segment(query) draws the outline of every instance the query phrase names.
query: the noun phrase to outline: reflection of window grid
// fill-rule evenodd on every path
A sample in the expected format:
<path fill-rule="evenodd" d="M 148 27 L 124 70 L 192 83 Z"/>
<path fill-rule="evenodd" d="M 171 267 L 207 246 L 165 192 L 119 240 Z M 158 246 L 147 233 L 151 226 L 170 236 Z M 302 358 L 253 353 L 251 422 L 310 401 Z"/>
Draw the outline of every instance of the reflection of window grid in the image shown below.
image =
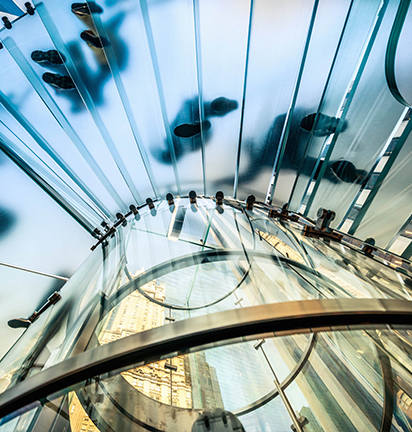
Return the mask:
<path fill-rule="evenodd" d="M 400 405 L 406 410 L 408 410 L 412 403 L 412 399 L 405 393 L 404 392 L 400 398 Z"/>
<path fill-rule="evenodd" d="M 143 381 L 141 380 L 139 380 L 138 385 L 139 387 L 143 387 Z"/>

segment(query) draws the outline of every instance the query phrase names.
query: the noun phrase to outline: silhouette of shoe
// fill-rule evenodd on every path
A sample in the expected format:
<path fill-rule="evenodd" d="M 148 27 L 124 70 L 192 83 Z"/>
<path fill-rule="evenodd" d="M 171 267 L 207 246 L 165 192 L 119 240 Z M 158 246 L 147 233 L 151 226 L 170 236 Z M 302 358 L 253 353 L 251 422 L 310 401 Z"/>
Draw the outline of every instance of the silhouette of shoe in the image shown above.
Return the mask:
<path fill-rule="evenodd" d="M 47 72 L 43 74 L 42 78 L 44 82 L 57 89 L 68 90 L 74 89 L 75 85 L 72 80 L 69 76 L 64 76 Z"/>
<path fill-rule="evenodd" d="M 354 183 L 359 184 L 363 182 L 366 178 L 367 172 L 363 170 L 358 170 L 352 162 L 344 160 L 339 161 L 331 162 L 330 168 L 333 175 L 340 180 L 347 183 Z"/>
<path fill-rule="evenodd" d="M 74 3 L 71 5 L 71 9 L 73 13 L 79 17 L 84 17 L 89 16 L 93 13 L 102 13 L 103 9 L 98 5 L 94 2 L 89 2 L 87 3 Z"/>
<path fill-rule="evenodd" d="M 87 31 L 83 31 L 80 35 L 81 39 L 85 41 L 91 46 L 97 48 L 102 48 L 105 46 L 109 45 L 109 42 L 104 38 L 103 37 L 99 38 L 94 32 L 90 30 L 85 30 Z"/>
<path fill-rule="evenodd" d="M 34 62 L 41 64 L 47 64 L 60 65 L 64 63 L 65 59 L 63 55 L 56 50 L 52 50 L 46 51 L 36 50 L 31 53 L 31 57 Z"/>
<path fill-rule="evenodd" d="M 238 108 L 238 102 L 233 100 L 228 99 L 224 97 L 220 97 L 215 99 L 210 103 L 211 113 L 211 115 L 220 116 L 222 116 Z"/>
<path fill-rule="evenodd" d="M 313 131 L 316 136 L 326 136 L 335 133 L 339 121 L 336 117 L 332 117 L 319 113 L 316 124 L 315 126 L 316 113 L 312 113 L 303 118 L 300 123 L 300 127 L 304 130 L 308 132 L 312 132 Z M 347 126 L 347 122 L 345 121 L 342 126 L 341 132 L 345 130 Z"/>
<path fill-rule="evenodd" d="M 195 122 L 197 123 L 189 124 L 185 123 L 185 124 L 178 125 L 174 130 L 174 134 L 179 137 L 182 138 L 188 138 L 192 137 L 201 133 L 201 123 L 199 122 Z M 210 122 L 206 120 L 202 124 L 202 131 L 209 130 L 211 126 Z"/>

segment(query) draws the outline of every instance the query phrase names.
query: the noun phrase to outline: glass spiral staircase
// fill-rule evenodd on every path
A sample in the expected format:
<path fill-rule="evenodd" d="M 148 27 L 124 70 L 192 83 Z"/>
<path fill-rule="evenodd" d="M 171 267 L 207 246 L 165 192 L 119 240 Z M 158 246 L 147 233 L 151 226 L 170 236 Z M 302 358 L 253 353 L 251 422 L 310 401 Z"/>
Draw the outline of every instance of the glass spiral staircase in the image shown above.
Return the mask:
<path fill-rule="evenodd" d="M 157 0 L 84 2 L 45 0 L 24 5 L 26 12 L 16 19 L 6 18 L 0 33 L 0 149 L 96 239 L 90 256 L 61 289 L 29 317 L 12 319 L 9 325 L 26 329 L 0 362 L 0 432 L 189 431 L 412 431 L 412 302 L 412 273 L 408 229 L 411 219 L 409 162 L 412 154 L 409 65 L 410 0 L 285 0 Z"/>

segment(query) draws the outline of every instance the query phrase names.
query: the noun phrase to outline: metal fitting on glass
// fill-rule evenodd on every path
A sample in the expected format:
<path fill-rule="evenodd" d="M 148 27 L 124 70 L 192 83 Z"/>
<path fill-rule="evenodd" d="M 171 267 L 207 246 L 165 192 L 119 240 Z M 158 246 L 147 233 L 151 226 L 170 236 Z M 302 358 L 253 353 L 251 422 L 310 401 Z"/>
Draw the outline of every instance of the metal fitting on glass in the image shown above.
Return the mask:
<path fill-rule="evenodd" d="M 371 238 L 367 238 L 364 242 L 364 245 L 362 249 L 362 250 L 367 256 L 371 257 L 373 256 L 373 252 L 377 250 L 377 248 L 373 246 L 375 246 L 375 239 L 370 237 Z"/>
<path fill-rule="evenodd" d="M 193 190 L 189 192 L 190 205 L 191 204 L 196 204 L 196 199 L 197 195 L 195 191 L 193 191 Z"/>
<path fill-rule="evenodd" d="M 53 305 L 57 303 L 57 302 L 61 300 L 61 296 L 59 292 L 55 291 L 52 295 L 48 297 L 47 301 L 39 310 L 34 312 L 28 319 L 18 318 L 9 320 L 8 323 L 9 327 L 14 328 L 26 328 L 30 326 L 34 321 L 38 319 L 38 317 Z"/>
<path fill-rule="evenodd" d="M 254 195 L 248 195 L 246 199 L 246 210 L 253 210 L 253 206 L 256 200 L 256 199 Z"/>
<path fill-rule="evenodd" d="M 261 340 L 257 342 L 254 346 L 254 349 L 257 350 L 267 341 L 265 339 L 261 339 Z"/>
<path fill-rule="evenodd" d="M 309 422 L 309 420 L 304 416 L 300 416 L 298 419 L 299 424 L 301 428 L 308 424 Z M 296 432 L 297 430 L 295 426 L 296 425 L 291 425 L 291 427 L 292 431 Z"/>
<path fill-rule="evenodd" d="M 4 24 L 4 27 L 8 29 L 11 29 L 12 28 L 12 24 L 6 16 L 5 16 L 1 18 Z"/>
<path fill-rule="evenodd" d="M 30 15 L 34 15 L 34 9 L 30 2 L 26 2 L 24 5 L 26 8 L 27 13 Z"/>
<path fill-rule="evenodd" d="M 166 199 L 168 203 L 169 207 L 170 206 L 174 205 L 174 199 L 173 194 L 169 193 L 167 194 L 166 195 Z"/>
<path fill-rule="evenodd" d="M 92 233 L 92 236 L 95 238 L 99 239 L 103 234 L 100 230 L 101 229 L 95 228 Z"/>
<path fill-rule="evenodd" d="M 146 200 L 146 204 L 147 204 L 150 210 L 153 210 L 155 207 L 152 199 L 151 198 L 147 198 Z"/>
<path fill-rule="evenodd" d="M 125 217 L 122 213 L 118 212 L 116 215 L 117 221 L 115 225 L 117 226 L 121 224 L 123 227 L 127 226 L 127 221 Z"/>
<path fill-rule="evenodd" d="M 216 200 L 216 204 L 217 206 L 221 206 L 223 203 L 223 201 L 224 195 L 222 191 L 217 191 L 215 196 Z"/>
<path fill-rule="evenodd" d="M 172 371 L 177 371 L 178 369 L 178 367 L 177 366 L 170 363 L 165 363 L 164 367 L 166 368 L 164 369 L 168 369 Z"/>
<path fill-rule="evenodd" d="M 314 227 L 308 225 L 304 227 L 303 235 L 309 237 L 322 238 L 336 241 L 340 242 L 344 236 L 336 232 L 328 226 L 334 220 L 336 215 L 334 211 L 324 209 L 320 207 L 317 214 L 318 218 L 316 222 L 316 226 Z"/>
<path fill-rule="evenodd" d="M 107 233 L 110 229 L 110 226 L 109 225 L 106 221 L 102 221 L 101 224 L 101 225 Z"/>
<path fill-rule="evenodd" d="M 135 205 L 133 205 L 133 204 L 129 206 L 129 208 L 136 220 L 140 219 L 140 216 L 138 210 Z"/>
<path fill-rule="evenodd" d="M 281 211 L 279 213 L 278 209 L 270 209 L 268 215 L 271 218 L 278 218 L 284 220 L 291 220 L 296 222 L 299 220 L 299 216 L 288 212 L 288 205 L 286 202 L 282 207 Z"/>

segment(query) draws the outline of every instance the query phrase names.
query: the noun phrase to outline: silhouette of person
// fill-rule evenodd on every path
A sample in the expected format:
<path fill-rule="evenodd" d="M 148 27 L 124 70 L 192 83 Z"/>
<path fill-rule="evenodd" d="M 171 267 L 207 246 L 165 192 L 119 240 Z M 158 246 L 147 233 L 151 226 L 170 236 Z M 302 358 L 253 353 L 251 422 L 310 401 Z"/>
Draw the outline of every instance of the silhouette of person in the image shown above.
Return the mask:
<path fill-rule="evenodd" d="M 311 133 L 316 136 L 325 137 L 335 133 L 339 119 L 319 113 L 316 123 L 316 113 L 306 114 L 303 110 L 295 109 L 281 164 L 283 169 L 299 170 L 301 174 L 309 176 L 311 175 L 318 159 L 304 154 Z M 249 153 L 250 163 L 244 172 L 239 173 L 239 182 L 247 183 L 253 181 L 265 167 L 272 169 L 278 151 L 286 117 L 286 113 L 276 117 L 261 145 L 252 140 L 242 147 Z M 367 174 L 364 170 L 358 170 L 352 162 L 343 160 L 330 161 L 325 171 L 324 178 L 332 182 L 362 183 L 365 179 Z M 322 165 L 322 161 L 318 166 L 314 176 L 316 180 Z M 346 128 L 348 124 L 344 123 L 341 129 L 342 133 Z"/>
<path fill-rule="evenodd" d="M 203 102 L 203 114 L 204 118 L 201 123 L 200 118 L 199 97 L 184 102 L 175 119 L 171 124 L 174 152 L 177 160 L 187 153 L 196 151 L 200 149 L 202 145 L 202 134 L 205 144 L 210 137 L 212 132 L 212 125 L 209 119 L 215 117 L 221 117 L 238 108 L 238 102 L 224 97 L 219 97 L 209 102 Z M 172 163 L 172 159 L 170 151 L 167 147 L 166 149 L 154 149 L 153 154 L 162 163 L 168 164 Z"/>
<path fill-rule="evenodd" d="M 103 48 L 111 44 L 119 70 L 124 70 L 128 60 L 128 50 L 127 45 L 119 36 L 119 28 L 124 18 L 125 12 L 118 13 L 105 23 L 105 29 L 109 39 L 99 36 L 92 17 L 92 13 L 99 14 L 104 11 L 99 5 L 93 2 L 86 3 L 72 3 L 71 12 L 83 21 L 88 28 L 80 33 L 80 38 L 92 49 L 98 64 L 97 71 L 89 68 L 78 41 L 74 41 L 67 44 L 67 48 L 76 64 L 77 70 L 95 105 L 101 105 L 103 101 L 103 88 L 111 74 Z M 77 88 L 64 65 L 66 60 L 62 53 L 55 50 L 44 51 L 36 50 L 31 53 L 32 60 L 44 67 L 53 68 L 54 72 L 43 73 L 42 80 L 59 91 L 59 95 L 68 98 L 72 103 L 72 111 L 76 112 L 86 108 L 78 92 L 69 91 Z"/>

